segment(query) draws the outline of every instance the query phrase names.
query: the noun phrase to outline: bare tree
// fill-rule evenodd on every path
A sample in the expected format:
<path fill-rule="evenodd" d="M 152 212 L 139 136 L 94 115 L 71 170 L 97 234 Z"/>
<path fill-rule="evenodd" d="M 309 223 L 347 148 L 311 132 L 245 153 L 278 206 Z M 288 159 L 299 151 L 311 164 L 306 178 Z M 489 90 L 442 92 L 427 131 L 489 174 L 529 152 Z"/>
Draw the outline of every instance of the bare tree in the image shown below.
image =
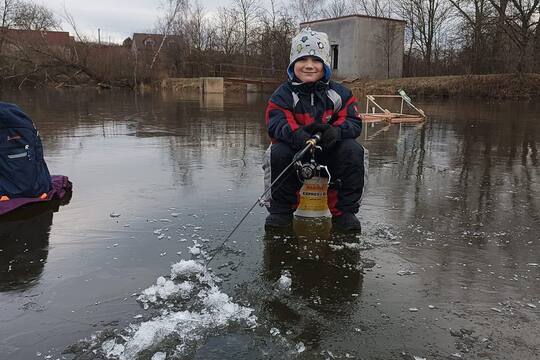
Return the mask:
<path fill-rule="evenodd" d="M 399 4 L 398 10 L 401 16 L 407 20 L 411 33 L 411 38 L 415 46 L 421 53 L 427 75 L 431 75 L 434 52 L 440 32 L 443 30 L 443 27 L 448 20 L 452 9 L 452 5 L 443 0 L 402 0 Z"/>
<path fill-rule="evenodd" d="M 241 45 L 242 39 L 242 34 L 237 30 L 238 16 L 234 10 L 226 8 L 220 8 L 218 11 L 218 16 L 215 23 L 216 39 L 218 50 L 223 52 L 228 57 L 236 53 Z"/>
<path fill-rule="evenodd" d="M 386 69 L 386 78 L 391 78 L 392 60 L 395 56 L 396 52 L 402 49 L 400 42 L 402 41 L 402 28 L 394 21 L 386 20 L 382 26 L 382 32 L 376 33 L 375 37 L 381 48 Z"/>
<path fill-rule="evenodd" d="M 364 14 L 370 16 L 380 17 L 385 16 L 390 16 L 391 11 L 390 10 L 390 4 L 389 0 L 352 0 L 352 4 L 351 4 L 353 11 L 359 13 Z"/>
<path fill-rule="evenodd" d="M 0 53 L 2 52 L 3 46 L 5 42 L 5 33 L 11 26 L 18 7 L 20 4 L 20 0 L 1 0 L 0 4 L 0 8 L 2 19 L 1 18 L 0 39 Z"/>
<path fill-rule="evenodd" d="M 324 4 L 325 0 L 292 0 L 290 3 L 292 9 L 297 18 L 302 22 L 306 22 L 311 21 L 317 18 L 321 15 L 321 8 Z"/>
<path fill-rule="evenodd" d="M 245 67 L 247 63 L 248 49 L 248 38 L 249 32 L 253 23 L 258 16 L 259 9 L 257 0 L 234 0 L 233 2 L 234 6 L 239 13 L 239 22 L 242 27 L 243 59 L 243 66 Z"/>
<path fill-rule="evenodd" d="M 2 28 L 9 28 L 12 24 L 16 13 L 19 6 L 20 6 L 21 2 L 20 0 L 2 0 L 0 3 L 0 11 L 2 16 L 1 25 Z"/>
<path fill-rule="evenodd" d="M 267 41 L 263 40 L 260 42 L 265 44 L 268 48 L 270 55 L 271 68 L 275 70 L 275 55 L 276 39 L 277 21 L 278 15 L 275 0 L 270 0 L 270 8 L 262 12 L 261 19 L 263 25 L 262 30 L 261 39 L 267 38 Z"/>
<path fill-rule="evenodd" d="M 265 60 L 263 64 L 270 67 L 273 71 L 277 69 L 282 69 L 288 64 L 290 41 L 296 29 L 296 25 L 285 9 L 278 9 L 276 0 L 270 0 L 270 8 L 265 11 L 261 16 L 261 25 L 259 31 L 259 52 Z"/>
<path fill-rule="evenodd" d="M 13 27 L 26 30 L 37 30 L 39 31 L 60 29 L 60 22 L 51 10 L 42 5 L 31 2 L 20 2 L 14 15 L 13 22 Z"/>
<path fill-rule="evenodd" d="M 539 14 L 537 14 L 539 8 L 540 0 L 489 0 L 498 13 L 505 25 L 503 28 L 518 50 L 518 56 L 517 69 L 518 73 L 528 71 L 530 67 L 527 59 L 532 39 L 533 39 L 535 27 L 537 27 Z"/>
<path fill-rule="evenodd" d="M 323 16 L 330 18 L 339 17 L 352 14 L 352 8 L 348 0 L 332 0 L 323 8 L 322 12 Z"/>
<path fill-rule="evenodd" d="M 452 5 L 457 9 L 459 15 L 463 20 L 466 33 L 471 33 L 472 41 L 471 45 L 473 54 L 472 69 L 473 73 L 480 73 L 483 67 L 483 63 L 485 58 L 486 45 L 485 34 L 488 29 L 487 25 L 492 17 L 493 12 L 488 0 L 449 0 Z"/>
<path fill-rule="evenodd" d="M 536 59 L 540 58 L 540 22 L 537 22 L 535 33 L 534 48 L 534 56 Z M 536 61 L 536 67 L 535 71 L 540 73 L 540 62 Z"/>
<path fill-rule="evenodd" d="M 186 12 L 189 8 L 189 0 L 166 0 L 165 5 L 165 12 L 162 41 L 161 42 L 153 57 L 150 67 L 152 69 L 165 43 L 167 36 L 169 35 L 175 21 L 181 12 Z"/>
<path fill-rule="evenodd" d="M 197 0 L 190 10 L 189 17 L 185 25 L 185 33 L 189 41 L 189 45 L 196 50 L 200 52 L 208 46 L 210 29 L 208 22 L 206 18 L 206 13 L 204 8 Z"/>

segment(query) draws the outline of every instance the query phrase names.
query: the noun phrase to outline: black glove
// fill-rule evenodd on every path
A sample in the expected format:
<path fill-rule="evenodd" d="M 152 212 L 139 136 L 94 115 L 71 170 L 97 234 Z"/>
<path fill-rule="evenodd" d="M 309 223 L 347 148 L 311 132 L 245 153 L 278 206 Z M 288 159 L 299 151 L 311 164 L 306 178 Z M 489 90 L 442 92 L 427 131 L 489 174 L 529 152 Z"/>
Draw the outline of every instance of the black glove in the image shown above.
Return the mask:
<path fill-rule="evenodd" d="M 337 142 L 341 140 L 341 129 L 335 126 L 330 126 L 322 133 L 321 144 L 323 148 L 329 148 L 333 147 L 336 143 Z"/>
<path fill-rule="evenodd" d="M 329 124 L 317 123 L 319 122 L 314 122 L 310 124 L 303 127 L 304 130 L 309 133 L 313 135 L 317 133 L 324 133 L 330 126 Z"/>
<path fill-rule="evenodd" d="M 292 147 L 298 150 L 303 148 L 306 144 L 307 140 L 313 137 L 314 134 L 319 133 L 323 133 L 331 127 L 331 125 L 314 122 L 299 128 L 293 132 L 293 142 Z"/>
<path fill-rule="evenodd" d="M 303 148 L 306 144 L 307 141 L 312 137 L 311 133 L 307 132 L 303 127 L 296 129 L 292 134 L 292 142 L 291 147 L 295 150 L 299 150 Z"/>

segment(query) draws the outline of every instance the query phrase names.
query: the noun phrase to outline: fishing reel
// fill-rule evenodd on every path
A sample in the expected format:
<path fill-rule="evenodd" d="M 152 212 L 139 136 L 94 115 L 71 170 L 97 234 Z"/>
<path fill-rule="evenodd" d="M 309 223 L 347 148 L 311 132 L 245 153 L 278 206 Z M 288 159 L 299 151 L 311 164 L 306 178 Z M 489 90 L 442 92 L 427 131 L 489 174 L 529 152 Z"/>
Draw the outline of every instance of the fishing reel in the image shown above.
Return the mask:
<path fill-rule="evenodd" d="M 295 165 L 297 172 L 298 177 L 302 180 L 306 180 L 310 179 L 314 177 L 318 171 L 318 169 L 319 165 L 318 165 L 313 158 L 309 162 L 305 163 L 298 161 Z"/>
<path fill-rule="evenodd" d="M 310 150 L 310 156 L 309 160 L 303 162 L 301 158 L 296 160 L 294 164 L 298 178 L 302 183 L 307 180 L 311 179 L 316 176 L 325 176 L 322 174 L 326 173 L 329 180 L 330 180 L 330 174 L 327 167 L 323 165 L 317 163 L 315 159 L 315 154 L 316 150 L 322 150 L 321 147 L 314 144 Z"/>

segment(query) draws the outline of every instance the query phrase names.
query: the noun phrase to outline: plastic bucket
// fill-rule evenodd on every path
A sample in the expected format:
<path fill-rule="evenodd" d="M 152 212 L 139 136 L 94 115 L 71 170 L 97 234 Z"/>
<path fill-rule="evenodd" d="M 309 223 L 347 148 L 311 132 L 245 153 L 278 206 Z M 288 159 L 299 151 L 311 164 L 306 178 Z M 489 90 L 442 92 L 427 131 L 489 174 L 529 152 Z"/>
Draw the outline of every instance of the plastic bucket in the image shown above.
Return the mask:
<path fill-rule="evenodd" d="M 327 201 L 328 179 L 321 177 L 314 177 L 305 181 L 300 191 L 300 200 L 299 205 L 295 213 L 296 216 L 313 218 L 322 217 L 330 217 L 331 214 L 328 208 Z"/>

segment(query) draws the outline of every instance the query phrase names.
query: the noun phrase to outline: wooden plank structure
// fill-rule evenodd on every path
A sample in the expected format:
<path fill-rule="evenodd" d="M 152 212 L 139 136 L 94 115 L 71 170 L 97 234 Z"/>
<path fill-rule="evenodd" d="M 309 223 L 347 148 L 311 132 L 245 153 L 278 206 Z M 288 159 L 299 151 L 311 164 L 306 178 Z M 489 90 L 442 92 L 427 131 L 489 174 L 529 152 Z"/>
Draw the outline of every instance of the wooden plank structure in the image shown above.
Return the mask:
<path fill-rule="evenodd" d="M 424 122 L 427 118 L 423 110 L 413 105 L 411 100 L 403 90 L 399 90 L 397 95 L 366 95 L 367 100 L 366 105 L 366 112 L 360 115 L 363 122 L 372 123 L 382 122 L 384 121 L 391 124 L 410 123 L 419 123 Z M 390 111 L 382 107 L 376 100 L 378 98 L 394 98 L 401 99 L 401 104 L 399 113 Z M 416 114 L 407 114 L 403 113 L 404 107 L 405 103 L 411 108 L 415 110 Z M 370 113 L 370 107 L 372 111 Z"/>

